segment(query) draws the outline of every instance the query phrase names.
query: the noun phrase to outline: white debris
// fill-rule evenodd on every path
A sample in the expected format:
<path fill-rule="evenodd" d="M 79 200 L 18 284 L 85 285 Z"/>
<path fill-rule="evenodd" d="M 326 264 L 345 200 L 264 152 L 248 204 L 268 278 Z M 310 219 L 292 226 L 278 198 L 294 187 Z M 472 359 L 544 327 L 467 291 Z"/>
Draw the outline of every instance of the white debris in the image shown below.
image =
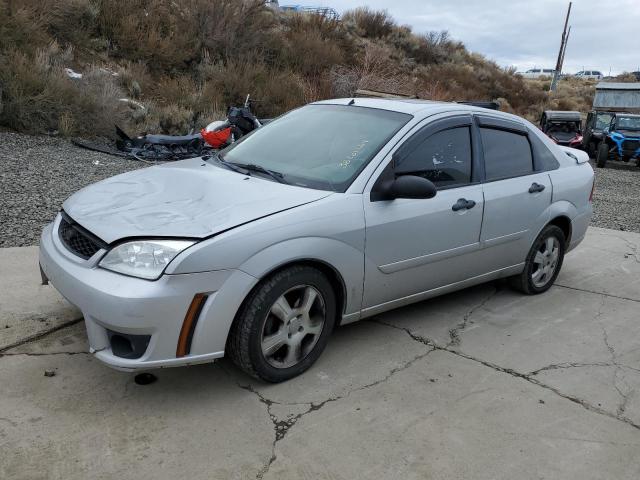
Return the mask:
<path fill-rule="evenodd" d="M 70 68 L 65 68 L 65 71 L 69 78 L 76 79 L 82 79 L 83 75 L 83 74 L 76 72 Z"/>
<path fill-rule="evenodd" d="M 108 68 L 102 67 L 100 69 L 101 73 L 102 72 L 110 75 L 114 77 L 118 77 L 119 75 L 120 74 Z"/>
<path fill-rule="evenodd" d="M 126 98 L 120 98 L 119 101 L 125 103 L 129 104 L 128 105 L 141 110 L 146 110 L 146 107 L 141 103 L 135 100 L 130 99 Z"/>

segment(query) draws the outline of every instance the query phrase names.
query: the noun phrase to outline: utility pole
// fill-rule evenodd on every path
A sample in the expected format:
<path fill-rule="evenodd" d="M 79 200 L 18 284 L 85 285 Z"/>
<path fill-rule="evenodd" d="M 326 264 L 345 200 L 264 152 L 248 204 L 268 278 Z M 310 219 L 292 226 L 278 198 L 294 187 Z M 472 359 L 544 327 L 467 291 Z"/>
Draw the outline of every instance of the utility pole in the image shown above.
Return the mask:
<path fill-rule="evenodd" d="M 556 89 L 558 79 L 561 72 L 564 59 L 564 53 L 568 39 L 567 29 L 572 5 L 572 2 L 569 2 L 568 9 L 564 25 L 563 33 L 562 34 L 560 47 L 559 51 L 555 70 L 552 82 L 551 81 L 550 91 L 555 91 Z"/>
<path fill-rule="evenodd" d="M 569 26 L 567 33 L 566 38 L 562 52 L 561 57 L 561 61 L 560 65 L 562 70 L 562 65 L 564 64 L 565 52 L 566 54 L 566 49 L 570 35 L 571 30 L 571 26 Z M 561 70 L 558 74 L 559 75 L 561 74 Z"/>

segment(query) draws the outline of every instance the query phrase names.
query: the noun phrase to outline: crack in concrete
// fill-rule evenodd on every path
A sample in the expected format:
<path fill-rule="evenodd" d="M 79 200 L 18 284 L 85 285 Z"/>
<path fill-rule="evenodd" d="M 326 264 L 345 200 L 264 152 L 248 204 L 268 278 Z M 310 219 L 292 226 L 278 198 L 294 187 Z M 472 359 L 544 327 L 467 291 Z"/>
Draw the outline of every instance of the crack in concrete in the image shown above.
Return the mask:
<path fill-rule="evenodd" d="M 530 374 L 523 373 L 513 369 L 495 364 L 491 362 L 474 357 L 457 350 L 453 350 L 448 346 L 439 345 L 431 339 L 419 335 L 406 328 L 383 322 L 378 320 L 377 323 L 393 328 L 404 331 L 412 339 L 421 343 L 432 346 L 434 350 L 446 352 L 477 363 L 497 371 L 526 381 L 532 384 L 550 391 L 556 395 L 579 405 L 589 411 L 620 421 L 640 430 L 640 424 L 635 423 L 630 419 L 618 413 L 615 414 L 597 406 L 591 404 L 585 400 L 579 398 L 565 393 L 561 391 L 557 388 L 544 383 Z"/>
<path fill-rule="evenodd" d="M 498 294 L 501 289 L 494 285 L 494 291 L 484 299 L 477 305 L 471 308 L 464 316 L 462 321 L 454 328 L 449 330 L 450 341 L 448 342 L 447 347 L 454 346 L 459 346 L 461 343 L 461 339 L 460 334 L 465 330 L 472 315 L 478 310 L 482 308 L 492 299 Z"/>
<path fill-rule="evenodd" d="M 632 251 L 631 253 L 627 253 L 626 252 L 625 257 L 629 256 L 634 258 L 636 262 L 640 263 L 640 254 L 638 251 L 638 245 L 637 245 L 631 241 L 621 236 L 615 235 L 611 235 L 612 237 L 617 238 L 621 240 L 626 243 L 626 244 Z"/>
<path fill-rule="evenodd" d="M 564 285 L 559 284 L 555 282 L 554 287 L 559 287 L 579 291 L 586 293 L 589 293 L 597 295 L 603 295 L 607 297 L 630 301 L 640 303 L 640 299 L 636 299 L 628 297 L 621 296 L 608 293 L 595 291 L 581 288 Z"/>
<path fill-rule="evenodd" d="M 610 344 L 608 333 L 604 324 L 600 321 L 606 301 L 606 296 L 602 295 L 602 300 L 597 313 L 592 320 L 596 321 L 600 326 L 603 334 L 603 342 L 611 357 L 611 363 L 615 367 L 613 375 L 613 385 L 618 394 L 621 398 L 616 411 L 617 417 L 622 417 L 626 410 L 629 401 L 634 392 L 622 374 L 622 367 L 619 363 L 617 357 L 614 347 Z M 620 381 L 624 384 L 624 392 L 619 383 Z"/>
<path fill-rule="evenodd" d="M 17 352 L 13 353 L 0 353 L 0 358 L 7 356 L 32 356 L 36 357 L 41 356 L 70 355 L 91 355 L 91 352 Z"/>
<path fill-rule="evenodd" d="M 37 333 L 24 338 L 18 341 L 8 345 L 0 348 L 0 354 L 4 354 L 8 350 L 39 340 L 53 333 L 66 328 L 74 325 L 84 320 L 84 318 L 80 318 L 74 320 L 63 323 L 46 331 Z"/>
<path fill-rule="evenodd" d="M 405 362 L 401 365 L 393 368 L 382 378 L 367 384 L 347 390 L 344 394 L 334 396 L 317 403 L 313 402 L 297 403 L 279 402 L 268 398 L 262 394 L 251 385 L 249 384 L 244 385 L 236 381 L 236 385 L 240 388 L 256 395 L 259 401 L 266 406 L 267 412 L 274 427 L 275 436 L 271 446 L 271 455 L 269 459 L 262 467 L 256 476 L 256 480 L 261 480 L 268 472 L 271 466 L 277 459 L 276 447 L 279 441 L 283 440 L 292 427 L 302 418 L 310 413 L 320 410 L 327 404 L 341 400 L 348 397 L 353 393 L 371 388 L 386 382 L 396 374 L 407 369 L 416 362 L 422 359 L 435 350 L 435 348 L 432 348 L 420 354 Z M 308 405 L 307 409 L 290 417 L 285 420 L 281 420 L 273 413 L 271 407 L 274 405 L 291 406 L 304 405 Z M 232 376 L 225 368 L 221 366 L 227 375 Z"/>
<path fill-rule="evenodd" d="M 562 362 L 564 363 L 553 364 L 537 369 L 526 374 L 529 376 L 533 376 L 537 375 L 542 372 L 546 371 L 562 369 L 580 368 L 587 367 L 607 367 L 616 366 L 613 363 L 601 362 L 586 363 L 580 362 Z"/>

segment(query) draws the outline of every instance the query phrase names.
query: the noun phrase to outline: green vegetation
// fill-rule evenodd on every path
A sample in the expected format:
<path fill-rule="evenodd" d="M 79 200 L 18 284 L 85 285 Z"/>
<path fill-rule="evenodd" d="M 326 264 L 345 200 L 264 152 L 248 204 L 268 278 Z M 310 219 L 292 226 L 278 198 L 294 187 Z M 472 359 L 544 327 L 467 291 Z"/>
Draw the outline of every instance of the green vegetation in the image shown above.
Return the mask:
<path fill-rule="evenodd" d="M 185 133 L 223 115 L 229 105 L 241 103 L 248 92 L 257 100 L 256 109 L 260 116 L 273 116 L 304 103 L 337 96 L 351 96 L 359 88 L 405 93 L 433 100 L 499 100 L 505 110 L 536 119 L 549 100 L 542 82 L 527 82 L 510 70 L 505 70 L 439 31 L 421 35 L 397 23 L 385 12 L 360 8 L 345 14 L 341 22 L 309 14 L 282 14 L 264 6 L 261 0 L 0 0 L 0 121 L 0 125 L 22 132 L 39 133 L 55 130 L 64 135 L 110 135 L 115 121 L 134 131 Z M 82 79 L 68 78 L 65 67 L 83 73 Z M 120 100 L 124 98 L 135 100 L 136 104 Z"/>

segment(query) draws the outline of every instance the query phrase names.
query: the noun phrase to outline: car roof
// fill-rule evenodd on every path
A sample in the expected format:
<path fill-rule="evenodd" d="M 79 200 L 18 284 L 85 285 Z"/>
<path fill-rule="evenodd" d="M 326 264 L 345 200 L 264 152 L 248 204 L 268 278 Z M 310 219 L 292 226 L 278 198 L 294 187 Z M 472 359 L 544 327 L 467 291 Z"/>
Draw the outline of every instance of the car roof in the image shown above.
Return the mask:
<path fill-rule="evenodd" d="M 628 117 L 635 118 L 640 118 L 640 114 L 631 114 L 622 112 L 618 112 L 615 114 L 618 118 L 618 116 L 628 118 Z"/>
<path fill-rule="evenodd" d="M 373 108 L 392 111 L 409 114 L 421 118 L 439 113 L 454 111 L 473 113 L 479 113 L 490 115 L 498 116 L 522 123 L 522 118 L 500 111 L 460 103 L 450 102 L 441 102 L 428 100 L 404 98 L 374 98 L 358 97 L 356 98 L 346 98 L 325 100 L 312 103 L 315 105 L 348 105 L 353 101 L 353 105 L 362 107 Z"/>
<path fill-rule="evenodd" d="M 580 112 L 576 111 L 560 111 L 548 110 L 543 112 L 548 120 L 560 120 L 577 121 L 581 120 L 581 116 Z"/>

